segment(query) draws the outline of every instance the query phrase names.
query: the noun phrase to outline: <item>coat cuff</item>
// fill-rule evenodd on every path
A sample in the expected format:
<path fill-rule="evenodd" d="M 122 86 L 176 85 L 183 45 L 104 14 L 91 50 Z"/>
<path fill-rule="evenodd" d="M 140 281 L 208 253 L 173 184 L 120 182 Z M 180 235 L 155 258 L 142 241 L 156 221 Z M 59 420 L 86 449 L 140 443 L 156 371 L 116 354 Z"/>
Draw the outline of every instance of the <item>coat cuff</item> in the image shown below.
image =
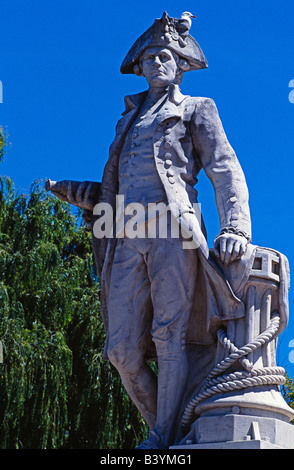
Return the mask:
<path fill-rule="evenodd" d="M 229 233 L 241 236 L 247 239 L 248 243 L 252 242 L 251 241 L 251 236 L 245 232 L 241 230 L 239 230 L 233 227 L 226 227 L 228 228 L 223 228 L 217 236 L 216 239 L 222 235 L 226 233 Z"/>

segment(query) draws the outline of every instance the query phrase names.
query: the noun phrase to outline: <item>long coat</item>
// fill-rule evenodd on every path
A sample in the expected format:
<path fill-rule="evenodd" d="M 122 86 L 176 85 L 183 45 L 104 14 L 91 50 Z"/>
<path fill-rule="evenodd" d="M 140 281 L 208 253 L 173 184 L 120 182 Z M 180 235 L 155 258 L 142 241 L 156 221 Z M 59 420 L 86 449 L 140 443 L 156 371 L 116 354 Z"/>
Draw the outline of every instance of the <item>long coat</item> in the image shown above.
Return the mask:
<path fill-rule="evenodd" d="M 227 139 L 214 101 L 208 98 L 184 96 L 176 85 L 170 85 L 167 100 L 156 116 L 156 124 L 153 139 L 154 158 L 157 171 L 162 182 L 171 211 L 176 217 L 181 210 L 182 223 L 185 223 L 185 213 L 193 213 L 193 203 L 197 202 L 197 193 L 194 187 L 199 172 L 203 168 L 214 188 L 221 230 L 231 230 L 251 238 L 251 225 L 248 201 L 248 190 L 243 172 L 235 154 Z M 199 245 L 200 271 L 195 282 L 195 291 L 197 299 L 193 323 L 197 328 L 190 328 L 192 342 L 204 344 L 213 342 L 211 335 L 215 322 L 244 317 L 244 305 L 234 293 L 221 268 L 208 248 L 203 228 L 195 215 L 194 219 L 193 234 Z M 116 198 L 118 191 L 118 171 L 119 159 L 125 138 L 139 111 L 140 106 L 147 96 L 147 91 L 139 94 L 125 97 L 126 109 L 116 128 L 116 135 L 109 152 L 109 157 L 104 170 L 99 201 L 110 204 L 115 212 Z M 112 264 L 115 247 L 115 238 L 97 239 L 93 234 L 93 246 L 101 288 L 101 307 L 104 324 L 107 332 L 107 302 Z M 172 162 L 168 172 L 165 165 L 166 153 Z"/>

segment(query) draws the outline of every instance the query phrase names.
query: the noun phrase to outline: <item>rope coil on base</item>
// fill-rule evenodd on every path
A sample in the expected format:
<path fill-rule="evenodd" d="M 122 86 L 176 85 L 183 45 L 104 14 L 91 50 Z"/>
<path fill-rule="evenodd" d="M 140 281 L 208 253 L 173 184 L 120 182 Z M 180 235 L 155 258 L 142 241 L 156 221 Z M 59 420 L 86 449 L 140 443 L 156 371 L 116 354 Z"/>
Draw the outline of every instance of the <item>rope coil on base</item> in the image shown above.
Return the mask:
<path fill-rule="evenodd" d="M 185 432 L 195 418 L 195 410 L 200 402 L 216 394 L 261 385 L 282 385 L 286 382 L 284 376 L 285 370 L 281 367 L 267 367 L 254 369 L 253 366 L 244 356 L 250 353 L 263 345 L 271 339 L 279 328 L 280 318 L 278 314 L 273 315 L 269 328 L 253 341 L 238 349 L 226 336 L 225 332 L 222 328 L 218 330 L 218 339 L 231 354 L 214 367 L 208 376 L 204 385 L 199 393 L 190 402 L 185 409 L 182 421 L 182 428 Z M 240 359 L 246 371 L 239 371 L 225 375 L 219 375 L 226 369 Z"/>

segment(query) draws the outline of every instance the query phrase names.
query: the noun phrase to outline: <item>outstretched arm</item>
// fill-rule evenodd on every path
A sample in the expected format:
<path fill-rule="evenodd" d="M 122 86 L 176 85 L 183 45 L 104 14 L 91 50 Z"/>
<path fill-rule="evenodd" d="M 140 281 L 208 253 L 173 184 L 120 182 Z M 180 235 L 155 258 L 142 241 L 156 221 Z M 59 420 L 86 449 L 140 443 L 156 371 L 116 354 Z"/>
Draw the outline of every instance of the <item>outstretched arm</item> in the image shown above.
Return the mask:
<path fill-rule="evenodd" d="M 100 193 L 101 183 L 87 181 L 81 182 L 77 181 L 65 180 L 57 182 L 55 181 L 47 180 L 44 188 L 48 191 L 50 190 L 54 195 L 63 200 L 84 210 L 92 212 L 94 207 L 98 200 Z"/>

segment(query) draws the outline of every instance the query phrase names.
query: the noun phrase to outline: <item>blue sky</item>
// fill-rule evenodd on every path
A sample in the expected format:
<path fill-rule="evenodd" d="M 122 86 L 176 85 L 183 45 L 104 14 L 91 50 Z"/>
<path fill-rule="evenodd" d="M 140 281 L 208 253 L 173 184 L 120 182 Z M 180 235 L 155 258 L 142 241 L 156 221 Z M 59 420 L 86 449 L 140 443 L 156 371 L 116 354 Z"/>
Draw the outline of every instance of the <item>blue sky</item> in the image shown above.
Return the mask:
<path fill-rule="evenodd" d="M 291 269 L 294 265 L 293 240 L 293 202 L 294 104 L 289 101 L 289 83 L 294 77 L 294 5 L 292 0 L 280 2 L 259 0 L 233 1 L 202 0 L 186 2 L 153 0 L 146 2 L 131 1 L 106 3 L 93 0 L 58 0 L 26 1 L 16 0 L 2 3 L 0 36 L 1 44 L 0 79 L 3 85 L 3 101 L 0 105 L 0 124 L 8 127 L 11 144 L 0 172 L 13 178 L 19 192 L 27 192 L 33 180 L 46 178 L 100 181 L 117 120 L 123 110 L 123 95 L 141 92 L 146 88 L 144 79 L 120 74 L 119 70 L 122 60 L 135 39 L 150 26 L 156 17 L 160 17 L 165 9 L 172 16 L 178 17 L 185 9 L 196 15 L 191 32 L 200 44 L 208 61 L 209 69 L 186 73 L 181 88 L 183 93 L 198 96 L 209 96 L 215 100 L 228 137 L 237 154 L 245 173 L 249 189 L 254 244 L 278 249 L 288 257 Z M 210 245 L 220 229 L 211 185 L 203 174 L 199 180 L 199 197 L 207 226 Z M 290 292 L 290 323 L 280 342 L 278 360 L 294 378 L 294 366 L 289 359 L 289 341 L 294 338 L 293 288 Z"/>

